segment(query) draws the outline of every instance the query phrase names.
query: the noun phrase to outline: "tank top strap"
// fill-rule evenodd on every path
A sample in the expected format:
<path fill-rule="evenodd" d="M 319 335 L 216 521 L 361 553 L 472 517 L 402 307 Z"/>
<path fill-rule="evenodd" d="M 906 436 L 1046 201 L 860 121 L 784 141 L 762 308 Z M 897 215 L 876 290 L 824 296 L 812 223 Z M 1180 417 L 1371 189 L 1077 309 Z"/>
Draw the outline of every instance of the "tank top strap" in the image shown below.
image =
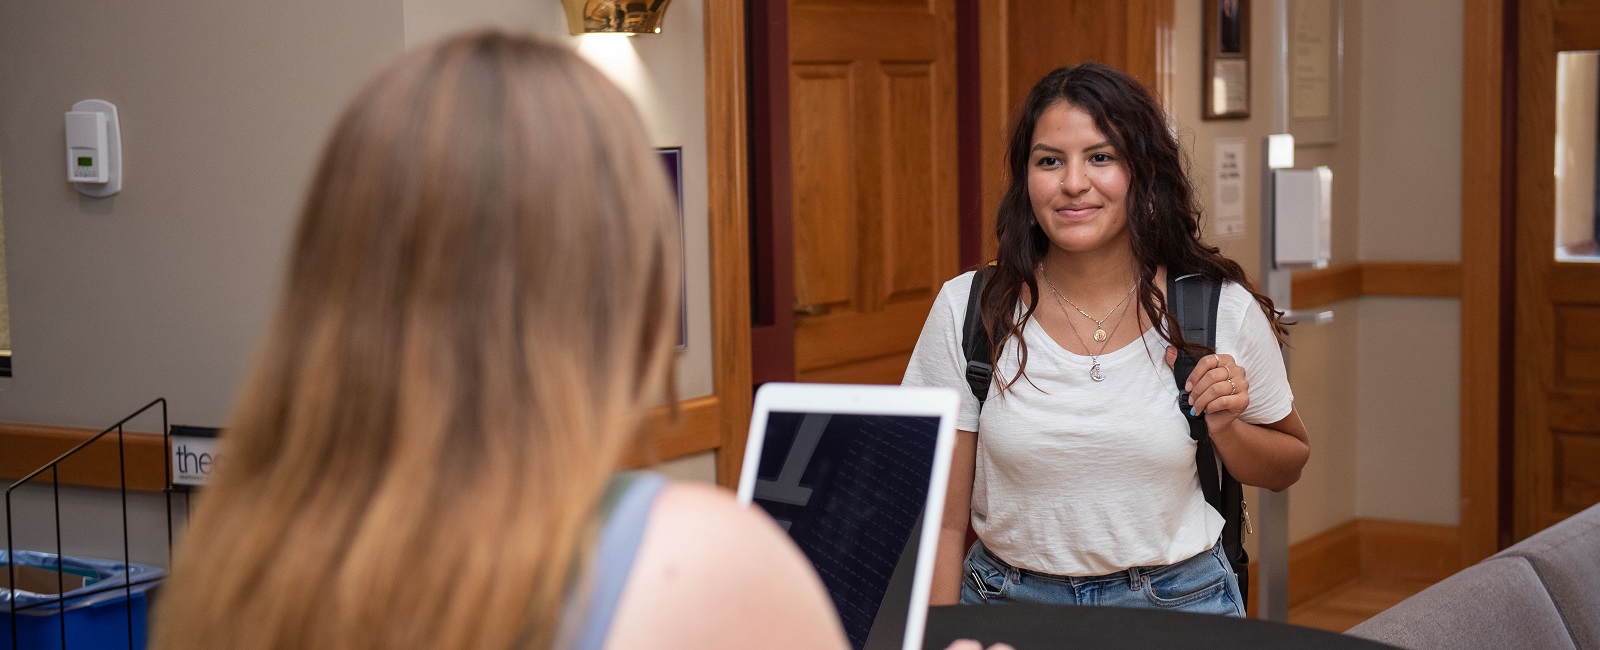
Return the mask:
<path fill-rule="evenodd" d="M 588 581 L 588 599 L 572 647 L 576 650 L 599 650 L 603 647 L 615 613 L 635 559 L 655 501 L 667 484 L 666 478 L 658 474 L 643 472 L 622 472 L 613 478 L 601 503 L 602 526 Z"/>

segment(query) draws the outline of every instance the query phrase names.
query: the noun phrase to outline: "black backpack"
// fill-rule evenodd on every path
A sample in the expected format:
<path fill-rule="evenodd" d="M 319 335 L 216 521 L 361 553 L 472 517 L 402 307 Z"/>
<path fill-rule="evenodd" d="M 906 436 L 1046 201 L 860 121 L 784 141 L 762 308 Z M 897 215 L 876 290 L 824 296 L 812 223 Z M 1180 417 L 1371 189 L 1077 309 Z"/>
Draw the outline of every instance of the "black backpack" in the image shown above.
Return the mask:
<path fill-rule="evenodd" d="M 1248 603 L 1248 555 L 1242 544 L 1242 532 L 1250 527 L 1241 484 L 1233 478 L 1214 451 L 1203 415 L 1189 415 L 1188 393 L 1181 390 L 1200 358 L 1181 348 L 1172 374 L 1181 394 L 1178 407 L 1189 423 L 1191 438 L 1197 441 L 1196 461 L 1202 492 L 1206 501 L 1223 516 L 1225 521 L 1221 541 L 1225 553 L 1237 577 L 1241 594 Z M 1167 286 L 1168 307 L 1181 326 L 1185 342 L 1215 349 L 1215 329 L 1221 286 L 1219 280 L 1196 274 L 1180 275 L 1169 271 Z M 989 392 L 993 375 L 991 353 L 998 337 L 986 331 L 982 322 L 979 305 L 983 289 L 995 269 L 994 265 L 985 265 L 974 274 L 963 329 L 963 351 L 967 361 L 966 378 L 972 393 L 978 399 L 980 412 Z"/>

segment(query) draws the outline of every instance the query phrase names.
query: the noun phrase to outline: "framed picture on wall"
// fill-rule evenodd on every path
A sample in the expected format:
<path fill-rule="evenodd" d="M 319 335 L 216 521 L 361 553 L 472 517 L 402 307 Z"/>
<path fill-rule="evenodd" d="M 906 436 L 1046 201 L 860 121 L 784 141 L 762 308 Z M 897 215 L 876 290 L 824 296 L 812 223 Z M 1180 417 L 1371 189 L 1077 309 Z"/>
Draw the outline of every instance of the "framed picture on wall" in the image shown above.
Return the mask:
<path fill-rule="evenodd" d="M 1203 74 L 1202 85 L 1203 90 L 1202 119 L 1243 119 L 1249 117 L 1249 51 L 1250 41 L 1249 0 L 1204 0 Z"/>
<path fill-rule="evenodd" d="M 1331 144 L 1337 142 L 1342 82 L 1342 0 L 1297 0 L 1288 5 L 1288 28 L 1284 33 L 1285 43 L 1283 48 L 1288 54 L 1288 77 L 1285 88 L 1288 111 L 1288 130 L 1295 138 L 1296 144 Z"/>
<path fill-rule="evenodd" d="M 669 187 L 674 193 L 676 199 L 678 222 L 680 233 L 680 246 L 683 239 L 684 219 L 682 168 L 682 147 L 663 147 L 656 149 L 663 163 Z M 680 289 L 680 317 L 678 343 L 678 349 L 687 349 L 687 305 L 685 268 L 680 268 L 680 280 L 683 285 Z M 680 249 L 680 266 L 684 265 L 682 252 Z"/>

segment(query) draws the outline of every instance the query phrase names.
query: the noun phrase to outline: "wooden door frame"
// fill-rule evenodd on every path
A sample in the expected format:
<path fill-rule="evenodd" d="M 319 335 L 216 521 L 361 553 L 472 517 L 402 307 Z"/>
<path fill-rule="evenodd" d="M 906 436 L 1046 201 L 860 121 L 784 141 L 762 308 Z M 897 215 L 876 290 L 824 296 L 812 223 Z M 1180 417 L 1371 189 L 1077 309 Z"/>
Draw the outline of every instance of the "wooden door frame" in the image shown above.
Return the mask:
<path fill-rule="evenodd" d="M 743 0 L 706 0 L 704 18 L 706 81 L 708 216 L 709 220 L 714 390 L 719 404 L 717 422 L 716 481 L 724 487 L 736 487 L 752 405 L 750 374 L 751 327 L 748 210 L 748 162 L 746 144 L 746 24 Z"/>
<path fill-rule="evenodd" d="M 1509 545 L 1511 430 L 1513 409 L 1512 388 L 1506 372 L 1515 356 L 1511 344 L 1514 312 L 1515 119 L 1516 113 L 1516 0 L 1466 0 L 1464 7 L 1462 123 L 1462 206 L 1460 396 L 1460 545 L 1462 566 L 1468 566 Z"/>

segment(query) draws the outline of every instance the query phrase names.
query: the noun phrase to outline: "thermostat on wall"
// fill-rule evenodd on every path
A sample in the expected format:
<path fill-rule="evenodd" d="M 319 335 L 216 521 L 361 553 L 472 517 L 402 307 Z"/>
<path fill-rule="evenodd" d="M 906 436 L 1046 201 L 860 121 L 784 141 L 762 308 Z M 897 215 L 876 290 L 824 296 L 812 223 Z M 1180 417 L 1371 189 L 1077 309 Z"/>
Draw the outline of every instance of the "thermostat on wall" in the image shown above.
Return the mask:
<path fill-rule="evenodd" d="M 65 114 L 67 167 L 68 180 L 74 184 L 80 193 L 94 197 L 110 196 L 120 191 L 122 185 L 120 139 L 120 128 L 115 105 L 103 100 L 92 99 L 78 102 Z"/>

